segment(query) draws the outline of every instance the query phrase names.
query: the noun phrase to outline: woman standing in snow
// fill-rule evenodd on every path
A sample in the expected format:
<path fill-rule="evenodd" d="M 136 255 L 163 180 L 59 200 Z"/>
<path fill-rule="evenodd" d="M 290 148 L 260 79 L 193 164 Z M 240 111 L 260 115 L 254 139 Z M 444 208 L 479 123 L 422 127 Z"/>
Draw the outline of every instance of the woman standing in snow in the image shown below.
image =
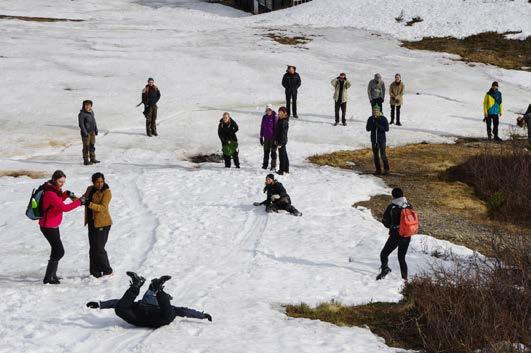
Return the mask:
<path fill-rule="evenodd" d="M 88 187 L 83 197 L 86 199 L 85 210 L 85 225 L 88 225 L 89 251 L 90 267 L 89 265 L 90 274 L 97 278 L 104 276 L 111 275 L 113 271 L 110 266 L 108 256 L 105 248 L 112 223 L 109 211 L 109 205 L 112 198 L 112 193 L 102 173 L 96 173 L 92 175 L 92 185 Z"/>
<path fill-rule="evenodd" d="M 43 187 L 44 191 L 42 201 L 43 216 L 39 221 L 40 229 L 42 233 L 51 246 L 51 252 L 50 257 L 43 282 L 45 284 L 61 284 L 57 276 L 57 272 L 59 260 L 64 256 L 65 251 L 61 241 L 59 227 L 62 221 L 63 212 L 68 212 L 86 203 L 83 197 L 77 199 L 73 193 L 69 191 L 63 192 L 61 188 L 65 185 L 66 176 L 62 171 L 58 170 L 53 173 L 51 180 L 45 183 Z M 63 202 L 69 197 L 73 202 L 66 204 Z"/>
<path fill-rule="evenodd" d="M 390 124 L 395 124 L 395 109 L 396 111 L 396 125 L 401 127 L 400 118 L 400 111 L 403 100 L 403 95 L 405 87 L 401 80 L 401 76 L 398 72 L 395 76 L 395 80 L 391 84 L 389 90 L 390 97 L 391 115 L 391 119 Z"/>
<path fill-rule="evenodd" d="M 231 168 L 231 158 L 233 159 L 236 168 L 240 168 L 239 158 L 238 153 L 238 145 L 237 140 L 236 133 L 239 129 L 237 123 L 233 120 L 228 112 L 224 112 L 222 118 L 219 123 L 218 128 L 218 135 L 221 141 L 222 145 L 223 156 L 225 163 L 226 168 Z"/>
<path fill-rule="evenodd" d="M 280 165 L 277 174 L 282 175 L 285 173 L 289 173 L 289 161 L 286 147 L 288 140 L 288 135 L 289 123 L 288 112 L 285 107 L 280 107 L 278 110 L 278 115 L 279 119 L 277 125 L 276 132 L 276 138 L 275 143 L 278 147 L 279 159 L 279 163 Z"/>

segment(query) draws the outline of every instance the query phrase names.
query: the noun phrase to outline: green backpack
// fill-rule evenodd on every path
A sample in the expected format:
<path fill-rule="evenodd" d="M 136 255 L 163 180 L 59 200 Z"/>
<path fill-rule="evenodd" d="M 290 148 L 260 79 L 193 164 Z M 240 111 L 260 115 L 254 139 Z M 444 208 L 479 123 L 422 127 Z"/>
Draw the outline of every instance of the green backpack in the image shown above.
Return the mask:
<path fill-rule="evenodd" d="M 237 151 L 238 147 L 238 143 L 235 141 L 229 141 L 228 143 L 223 145 L 222 148 L 223 155 L 228 156 L 233 156 L 236 151 Z"/>

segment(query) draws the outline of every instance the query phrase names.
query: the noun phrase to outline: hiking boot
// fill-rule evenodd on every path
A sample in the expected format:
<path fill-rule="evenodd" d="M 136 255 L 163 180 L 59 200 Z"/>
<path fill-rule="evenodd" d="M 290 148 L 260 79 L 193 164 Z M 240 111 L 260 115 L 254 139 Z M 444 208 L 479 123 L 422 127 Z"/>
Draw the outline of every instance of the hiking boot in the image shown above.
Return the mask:
<path fill-rule="evenodd" d="M 51 259 L 48 263 L 44 279 L 43 278 L 43 283 L 46 284 L 60 284 L 60 282 L 56 274 L 56 273 L 58 266 L 58 261 L 51 261 Z"/>
<path fill-rule="evenodd" d="M 101 162 L 95 159 L 93 159 L 92 161 L 91 159 L 91 164 L 97 164 Z"/>
<path fill-rule="evenodd" d="M 489 135 L 488 138 L 489 142 L 490 141 L 492 140 L 492 136 Z"/>
<path fill-rule="evenodd" d="M 291 214 L 297 217 L 303 216 L 301 215 L 303 214 L 299 211 L 297 210 L 295 211 Z"/>
<path fill-rule="evenodd" d="M 391 120 L 389 123 L 389 125 L 393 125 L 394 124 L 394 120 Z"/>
<path fill-rule="evenodd" d="M 84 160 L 83 164 L 86 165 L 90 165 L 93 163 L 87 160 Z"/>
<path fill-rule="evenodd" d="M 386 266 L 387 267 L 382 268 L 380 273 L 376 278 L 376 280 L 380 280 L 384 278 L 391 272 L 391 270 L 390 268 Z"/>
<path fill-rule="evenodd" d="M 145 278 L 136 274 L 135 272 L 129 271 L 125 273 L 131 278 L 130 284 L 133 288 L 134 287 L 140 288 L 145 282 Z"/>
<path fill-rule="evenodd" d="M 154 136 L 158 136 L 158 133 L 157 132 L 153 132 L 152 135 Z"/>
<path fill-rule="evenodd" d="M 378 169 L 372 174 L 375 175 L 381 175 L 382 173 L 382 171 Z"/>
<path fill-rule="evenodd" d="M 342 124 L 343 126 L 347 126 L 346 122 L 343 122 Z"/>
<path fill-rule="evenodd" d="M 389 169 L 385 169 L 383 173 L 383 175 L 389 175 L 390 171 Z"/>
<path fill-rule="evenodd" d="M 212 322 L 212 317 L 211 315 L 207 313 L 203 313 L 204 317 L 204 319 L 206 319 L 210 322 Z"/>
<path fill-rule="evenodd" d="M 171 279 L 171 276 L 167 275 L 165 275 L 158 278 L 156 278 L 152 280 L 150 285 L 149 288 L 151 290 L 154 292 L 156 292 L 162 290 L 163 290 L 164 286 L 163 285 L 165 282 Z"/>
<path fill-rule="evenodd" d="M 494 141 L 504 141 L 502 139 L 497 136 L 495 136 L 494 139 Z"/>
<path fill-rule="evenodd" d="M 283 171 L 277 171 L 276 174 L 281 175 L 285 174 L 284 173 Z"/>
<path fill-rule="evenodd" d="M 338 124 L 340 123 L 336 122 L 335 121 L 334 126 L 338 126 Z"/>
<path fill-rule="evenodd" d="M 297 115 L 293 115 L 293 118 L 297 119 L 300 117 Z"/>
<path fill-rule="evenodd" d="M 399 121 L 395 124 L 398 126 L 402 126 L 402 125 Z"/>
<path fill-rule="evenodd" d="M 267 170 L 267 166 L 262 166 L 262 169 Z"/>

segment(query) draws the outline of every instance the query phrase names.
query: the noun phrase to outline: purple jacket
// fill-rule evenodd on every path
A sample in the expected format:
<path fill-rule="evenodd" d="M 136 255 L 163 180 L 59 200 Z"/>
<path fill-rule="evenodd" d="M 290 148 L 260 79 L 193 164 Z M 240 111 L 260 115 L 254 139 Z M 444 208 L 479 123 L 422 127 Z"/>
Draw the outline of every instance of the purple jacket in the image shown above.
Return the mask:
<path fill-rule="evenodd" d="M 278 119 L 275 112 L 273 112 L 271 116 L 268 116 L 267 114 L 263 116 L 261 125 L 260 136 L 261 138 L 273 140 L 275 137 L 275 132 Z"/>

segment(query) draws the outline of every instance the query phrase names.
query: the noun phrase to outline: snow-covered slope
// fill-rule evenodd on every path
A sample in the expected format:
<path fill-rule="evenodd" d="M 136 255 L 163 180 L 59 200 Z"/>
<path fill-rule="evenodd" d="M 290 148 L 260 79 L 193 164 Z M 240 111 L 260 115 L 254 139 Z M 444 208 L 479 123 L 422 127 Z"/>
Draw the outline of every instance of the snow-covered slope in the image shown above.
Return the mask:
<path fill-rule="evenodd" d="M 369 142 L 363 125 L 370 112 L 365 85 L 375 72 L 381 72 L 387 82 L 399 70 L 406 84 L 402 129 L 393 128 L 388 137 L 390 144 L 425 141 L 452 142 L 448 135 L 482 136 L 481 100 L 492 79 L 499 79 L 508 111 L 502 123 L 503 135 L 508 133 L 515 112 L 528 105 L 531 74 L 480 66 L 472 67 L 439 54 L 409 51 L 398 46 L 396 40 L 351 29 L 337 28 L 286 27 L 284 33 L 312 35 L 308 50 L 277 45 L 263 37 L 272 28 L 276 28 L 270 17 L 237 18 L 243 13 L 209 4 L 161 1 L 151 4 L 118 0 L 56 1 L 51 5 L 38 0 L 7 0 L 0 2 L 0 14 L 81 18 L 88 21 L 72 23 L 42 23 L 0 20 L 0 95 L 1 169 L 64 170 L 68 176 L 66 188 L 81 194 L 94 171 L 104 172 L 115 196 L 110 207 L 114 222 L 107 248 L 116 276 L 103 281 L 88 277 L 88 243 L 80 209 L 66 215 L 61 231 L 67 253 L 59 268 L 64 279 L 60 287 L 40 284 L 50 249 L 35 224 L 22 216 L 30 193 L 42 180 L 1 178 L 0 246 L 1 352 L 397 352 L 364 328 L 341 328 L 319 322 L 287 319 L 279 304 L 304 301 L 312 304 L 333 299 L 349 303 L 399 299 L 401 283 L 394 254 L 390 261 L 394 271 L 386 281 L 374 282 L 379 264 L 378 256 L 387 232 L 367 211 L 351 208 L 352 203 L 389 190 L 379 179 L 350 172 L 312 166 L 305 160 L 309 155 L 341 149 L 365 147 Z M 282 104 L 281 77 L 287 63 L 297 64 L 304 83 L 299 94 L 301 121 L 291 121 L 288 149 L 292 165 L 292 175 L 279 178 L 304 216 L 268 215 L 250 204 L 265 197 L 261 191 L 266 172 L 260 169 L 261 149 L 258 143 L 259 120 L 266 103 Z M 166 288 L 173 295 L 175 304 L 194 307 L 212 313 L 214 323 L 180 320 L 157 331 L 134 329 L 109 312 L 90 311 L 83 306 L 87 300 L 119 297 L 127 286 L 126 270 L 134 270 L 146 276 L 173 275 Z M 223 111 L 229 111 L 238 123 L 242 170 L 226 170 L 218 164 L 195 165 L 185 161 L 187 155 L 220 151 L 216 128 Z M 77 115 L 82 99 L 92 98 L 100 130 L 96 146 L 100 166 L 82 167 Z M 159 138 L 143 136 L 144 120 L 136 103 L 147 76 L 154 76 L 162 92 L 159 113 Z M 352 80 L 347 127 L 333 127 L 331 79 L 344 70 Z M 413 239 L 408 259 L 412 274 L 424 268 L 434 247 L 448 248 L 464 257 L 471 251 L 421 235 Z"/>

